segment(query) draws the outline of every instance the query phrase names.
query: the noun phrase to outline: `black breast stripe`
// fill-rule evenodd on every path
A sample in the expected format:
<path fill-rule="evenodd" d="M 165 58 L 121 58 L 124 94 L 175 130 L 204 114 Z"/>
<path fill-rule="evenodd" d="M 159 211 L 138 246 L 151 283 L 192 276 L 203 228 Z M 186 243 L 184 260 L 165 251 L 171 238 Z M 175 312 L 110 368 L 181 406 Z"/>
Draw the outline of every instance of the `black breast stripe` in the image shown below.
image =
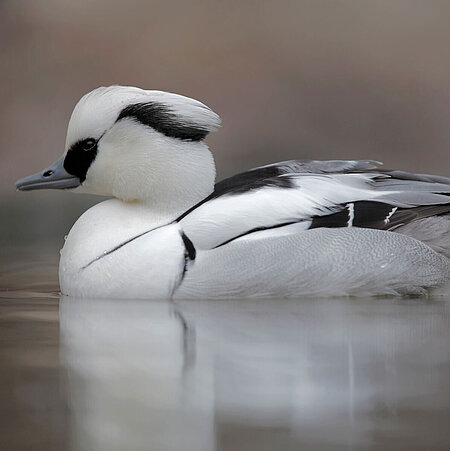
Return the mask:
<path fill-rule="evenodd" d="M 196 256 L 196 250 L 191 240 L 182 232 L 181 236 L 186 250 L 187 257 L 191 260 L 195 260 Z"/>
<path fill-rule="evenodd" d="M 186 235 L 184 232 L 181 232 L 181 237 L 185 247 L 184 263 L 183 268 L 182 274 L 179 281 L 177 285 L 177 287 L 180 285 L 183 280 L 188 269 L 189 263 L 190 261 L 194 261 L 196 257 L 196 250 L 192 242 Z"/>
<path fill-rule="evenodd" d="M 169 224 L 165 224 L 163 225 L 155 228 L 144 232 L 133 237 L 121 243 L 108 251 L 103 252 L 102 254 L 98 256 L 87 264 L 81 268 L 82 270 L 87 268 L 88 267 L 92 264 L 105 257 L 113 253 L 118 250 L 124 246 L 145 235 L 149 233 L 162 227 L 164 227 Z"/>

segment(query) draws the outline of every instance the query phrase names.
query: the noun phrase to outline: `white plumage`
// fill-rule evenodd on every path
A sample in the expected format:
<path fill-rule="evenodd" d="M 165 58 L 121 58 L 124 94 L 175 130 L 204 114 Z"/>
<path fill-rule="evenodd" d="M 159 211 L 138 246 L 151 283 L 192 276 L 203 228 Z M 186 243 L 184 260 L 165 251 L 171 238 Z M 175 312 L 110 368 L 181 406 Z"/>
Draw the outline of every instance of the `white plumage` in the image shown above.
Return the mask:
<path fill-rule="evenodd" d="M 69 123 L 65 155 L 45 172 L 19 181 L 17 187 L 23 190 L 55 187 L 114 196 L 85 212 L 71 230 L 61 254 L 60 271 L 61 290 L 65 294 L 81 297 L 150 298 L 197 298 L 403 294 L 418 294 L 448 281 L 450 274 L 450 202 L 450 180 L 443 177 L 380 170 L 373 161 L 289 161 L 263 166 L 214 184 L 215 170 L 213 158 L 203 139 L 220 125 L 220 118 L 202 103 L 179 95 L 128 87 L 114 86 L 95 90 L 82 98 L 75 108 Z"/>

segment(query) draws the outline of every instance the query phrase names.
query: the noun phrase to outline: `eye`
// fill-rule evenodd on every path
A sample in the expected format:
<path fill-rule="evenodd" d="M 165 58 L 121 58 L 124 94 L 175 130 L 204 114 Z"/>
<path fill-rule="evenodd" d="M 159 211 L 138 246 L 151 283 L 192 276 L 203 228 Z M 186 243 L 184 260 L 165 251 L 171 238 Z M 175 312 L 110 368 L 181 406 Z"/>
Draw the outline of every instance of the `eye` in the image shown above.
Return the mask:
<path fill-rule="evenodd" d="M 69 174 L 74 175 L 79 178 L 82 184 L 85 180 L 90 166 L 97 156 L 98 148 L 98 140 L 91 138 L 85 138 L 72 144 L 68 150 L 64 160 L 64 168 Z"/>
<path fill-rule="evenodd" d="M 84 141 L 83 141 L 81 146 L 83 150 L 87 152 L 93 150 L 96 146 L 97 142 L 93 139 L 88 139 Z"/>

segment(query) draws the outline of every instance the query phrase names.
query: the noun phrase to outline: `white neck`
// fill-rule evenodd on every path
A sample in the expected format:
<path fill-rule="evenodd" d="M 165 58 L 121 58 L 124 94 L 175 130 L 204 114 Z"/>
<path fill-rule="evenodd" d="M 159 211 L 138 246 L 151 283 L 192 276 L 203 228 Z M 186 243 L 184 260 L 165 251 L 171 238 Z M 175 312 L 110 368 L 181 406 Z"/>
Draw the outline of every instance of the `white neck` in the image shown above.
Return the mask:
<path fill-rule="evenodd" d="M 123 193 L 117 193 L 116 197 L 125 202 L 138 204 L 156 216 L 176 217 L 195 205 L 213 192 L 216 172 L 213 157 L 205 143 L 183 143 L 184 149 L 181 153 L 172 148 L 167 148 L 164 153 L 165 167 L 164 171 L 158 174 L 154 174 L 150 190 L 144 192 L 137 198 L 124 198 Z"/>

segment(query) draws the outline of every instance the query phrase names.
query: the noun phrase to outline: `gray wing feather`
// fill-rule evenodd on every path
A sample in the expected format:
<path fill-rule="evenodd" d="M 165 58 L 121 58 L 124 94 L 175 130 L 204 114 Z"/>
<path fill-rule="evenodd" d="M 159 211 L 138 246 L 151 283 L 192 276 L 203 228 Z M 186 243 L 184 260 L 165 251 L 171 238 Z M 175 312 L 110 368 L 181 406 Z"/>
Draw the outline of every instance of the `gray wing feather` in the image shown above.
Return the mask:
<path fill-rule="evenodd" d="M 406 180 L 412 180 L 425 182 L 438 183 L 446 185 L 450 185 L 450 178 L 442 176 L 433 175 L 425 174 L 418 174 L 410 173 L 402 171 L 394 170 L 389 171 L 383 172 L 397 179 Z"/>
<path fill-rule="evenodd" d="M 283 174 L 300 173 L 318 174 L 339 173 L 356 172 L 373 170 L 383 163 L 372 160 L 314 160 L 289 160 L 263 166 L 253 169 L 254 170 L 265 168 L 275 167 L 279 169 Z"/>
<path fill-rule="evenodd" d="M 291 160 L 264 166 L 262 168 L 276 167 L 280 172 L 280 176 L 292 174 L 337 174 L 366 173 L 371 176 L 376 175 L 367 183 L 376 190 L 389 192 L 377 199 L 400 207 L 411 207 L 423 205 L 446 204 L 450 202 L 450 178 L 425 174 L 417 174 L 394 170 L 382 170 L 378 167 L 383 163 L 372 160 L 328 160 L 324 161 L 314 160 Z"/>
<path fill-rule="evenodd" d="M 380 176 L 373 178 L 370 184 L 376 190 L 385 191 L 386 193 L 378 198 L 381 201 L 385 201 L 398 206 L 407 207 L 438 204 L 446 204 L 450 203 L 450 180 L 443 177 L 438 177 L 438 179 L 448 180 L 449 183 L 438 183 L 430 178 L 434 176 L 419 176 L 402 172 L 402 179 L 398 179 L 395 174 L 391 173 L 381 174 Z M 410 179 L 405 177 L 409 175 Z"/>

